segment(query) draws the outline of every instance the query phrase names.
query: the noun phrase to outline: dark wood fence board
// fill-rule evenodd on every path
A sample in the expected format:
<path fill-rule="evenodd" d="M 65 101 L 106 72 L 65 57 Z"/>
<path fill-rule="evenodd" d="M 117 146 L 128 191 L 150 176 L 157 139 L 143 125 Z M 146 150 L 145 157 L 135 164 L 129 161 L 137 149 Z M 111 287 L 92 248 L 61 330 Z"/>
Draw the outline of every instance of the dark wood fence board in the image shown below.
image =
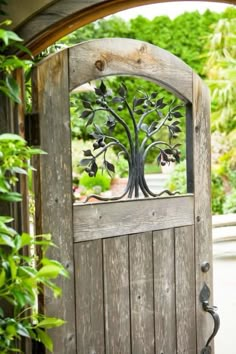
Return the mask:
<path fill-rule="evenodd" d="M 130 332 L 130 323 L 129 278 L 128 255 L 128 236 L 106 239 L 103 242 L 104 268 L 105 317 L 106 325 L 106 353 L 113 354 L 127 354 L 131 353 Z"/>
<path fill-rule="evenodd" d="M 137 233 L 172 227 L 176 227 L 184 225 L 192 225 L 194 212 L 193 209 L 193 196 L 172 197 L 131 201 L 125 201 L 105 203 L 98 203 L 83 205 L 76 204 L 73 208 L 74 216 L 74 241 L 76 242 L 108 237 L 113 236 L 125 235 L 129 233 Z"/>
<path fill-rule="evenodd" d="M 154 306 L 155 312 L 155 331 L 156 353 L 176 354 L 176 317 L 175 308 L 176 304 L 175 299 L 175 263 L 174 240 L 174 233 L 173 229 L 166 229 L 168 230 L 157 231 L 153 232 L 153 249 L 154 271 L 154 296 L 155 302 Z"/>
<path fill-rule="evenodd" d="M 75 244 L 75 271 L 76 293 L 76 310 L 77 332 L 77 346 L 78 344 L 77 354 L 90 353 L 102 354 L 105 352 L 104 339 L 104 322 L 103 289 L 103 268 L 102 245 L 102 240 L 97 240 Z"/>
<path fill-rule="evenodd" d="M 139 354 L 145 353 L 148 354 L 154 354 L 154 315 L 153 300 L 154 296 L 153 291 L 153 280 L 152 237 L 152 232 L 148 232 L 142 234 L 129 236 L 129 246 L 130 268 L 130 284 L 131 306 L 131 329 L 132 353 Z"/>

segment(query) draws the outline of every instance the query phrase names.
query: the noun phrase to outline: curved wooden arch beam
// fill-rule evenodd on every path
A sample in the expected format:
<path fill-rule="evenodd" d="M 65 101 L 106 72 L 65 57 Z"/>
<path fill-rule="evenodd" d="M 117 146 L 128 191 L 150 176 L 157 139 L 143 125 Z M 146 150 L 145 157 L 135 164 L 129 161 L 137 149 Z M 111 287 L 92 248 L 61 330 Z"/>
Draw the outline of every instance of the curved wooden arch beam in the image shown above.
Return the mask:
<path fill-rule="evenodd" d="M 105 16 L 110 15 L 123 10 L 138 6 L 151 4 L 169 2 L 166 0 L 111 0 L 106 1 L 98 0 L 58 0 L 29 19 L 15 29 L 20 36 L 25 40 L 25 43 L 34 55 L 39 53 L 57 40 L 77 29 L 85 25 Z M 213 2 L 224 2 L 229 4 L 235 4 L 236 0 L 207 0 Z M 170 3 L 178 0 L 169 0 Z"/>
<path fill-rule="evenodd" d="M 181 60 L 172 54 L 156 46 L 138 40 L 119 38 L 106 38 L 89 41 L 82 43 L 68 49 L 69 55 L 69 89 L 71 90 L 89 81 L 113 75 L 139 76 L 156 83 L 170 91 L 180 98 L 186 101 L 192 102 L 192 69 Z"/>

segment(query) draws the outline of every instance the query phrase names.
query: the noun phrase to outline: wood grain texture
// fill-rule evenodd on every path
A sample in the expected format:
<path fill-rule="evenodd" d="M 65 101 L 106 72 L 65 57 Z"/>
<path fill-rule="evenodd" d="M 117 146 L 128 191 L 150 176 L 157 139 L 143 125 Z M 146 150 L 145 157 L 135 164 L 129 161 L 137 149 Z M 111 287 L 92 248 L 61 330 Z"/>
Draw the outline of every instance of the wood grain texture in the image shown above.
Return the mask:
<path fill-rule="evenodd" d="M 192 102 L 192 69 L 181 60 L 170 53 L 158 47 L 145 42 L 131 39 L 121 38 L 105 38 L 84 42 L 69 49 L 70 83 L 70 90 L 72 90 L 80 85 L 89 81 L 112 75 L 126 75 L 143 77 L 164 87 L 179 97 Z"/>
<path fill-rule="evenodd" d="M 45 297 L 45 311 L 48 316 L 63 318 L 66 322 L 66 324 L 54 330 L 50 331 L 54 342 L 54 353 L 72 354 L 76 353 L 75 340 L 75 306 L 74 283 L 73 248 L 72 201 L 71 168 L 71 148 L 70 150 L 71 139 L 69 125 L 70 116 L 69 111 L 68 84 L 68 62 L 66 52 L 62 52 L 53 56 L 49 61 L 45 61 L 36 66 L 33 73 L 33 110 L 40 113 L 41 139 L 41 148 L 49 154 L 38 157 L 36 188 L 36 230 L 37 234 L 46 233 L 51 233 L 53 241 L 58 247 L 49 249 L 48 257 L 59 260 L 68 270 L 70 274 L 70 279 L 60 278 L 57 282 L 62 290 L 62 297 L 54 299 L 51 293 L 46 292 Z"/>
<path fill-rule="evenodd" d="M 74 231 L 74 238 L 75 242 L 96 239 L 101 237 L 104 238 L 114 236 L 124 235 L 128 233 L 137 233 L 174 227 L 193 224 L 193 196 L 187 196 L 160 198 L 154 199 L 134 200 L 115 202 L 87 204 L 83 205 L 79 204 L 74 205 L 73 209 Z"/>
<path fill-rule="evenodd" d="M 194 258 L 194 226 L 175 228 L 175 267 L 176 289 L 176 317 L 177 349 L 177 353 L 194 354 L 201 353 L 196 351 L 196 334 L 195 301 L 195 279 L 194 275 L 195 271 Z"/>
<path fill-rule="evenodd" d="M 198 352 L 200 352 L 210 335 L 212 330 L 212 320 L 208 314 L 202 310 L 202 306 L 199 300 L 199 295 L 205 281 L 212 291 L 212 253 L 211 208 L 211 180 L 210 176 L 211 170 L 211 156 L 210 137 L 210 102 L 208 89 L 200 78 L 194 73 L 193 80 L 193 94 L 194 98 L 193 105 L 193 110 L 194 160 L 194 183 L 195 205 L 195 241 L 196 293 L 197 315 L 197 330 Z M 211 270 L 207 273 L 201 272 L 201 263 L 207 261 L 211 264 Z M 210 301 L 213 302 L 212 295 Z"/>
<path fill-rule="evenodd" d="M 130 268 L 130 284 L 131 306 L 131 329 L 132 353 L 139 354 L 154 354 L 154 327 L 153 288 L 153 275 L 152 242 L 152 232 L 148 232 L 142 234 L 129 236 L 129 246 Z"/>
<path fill-rule="evenodd" d="M 104 318 L 103 295 L 103 270 L 102 247 L 102 240 L 93 241 L 80 243 L 75 245 L 75 271 L 76 293 L 76 310 L 77 332 L 77 354 L 91 353 L 104 354 L 105 350 L 104 345 Z"/>
<path fill-rule="evenodd" d="M 127 354 L 131 353 L 130 332 L 130 312 L 129 275 L 128 252 L 128 236 L 114 238 L 103 240 L 104 270 L 104 283 L 105 305 L 106 337 L 106 353 L 113 354 Z"/>
<path fill-rule="evenodd" d="M 164 3 L 168 0 L 111 0 L 107 1 L 101 0 L 54 0 L 52 5 L 45 8 L 41 6 L 36 14 L 32 14 L 28 18 L 24 18 L 24 22 L 22 24 L 18 24 L 17 31 L 20 36 L 24 38 L 26 44 L 29 49 L 34 55 L 38 54 L 59 39 L 79 28 L 98 19 L 123 10 L 138 6 L 156 3 Z M 225 2 L 229 4 L 235 4 L 235 0 L 213 0 L 216 2 Z M 11 0 L 12 6 L 17 12 L 18 0 Z M 14 15 L 14 13 L 10 13 L 11 19 Z"/>
<path fill-rule="evenodd" d="M 176 313 L 175 306 L 176 308 L 175 295 L 175 256 L 174 229 L 168 229 L 167 230 L 157 231 L 153 233 L 153 249 L 154 271 L 154 297 L 155 301 L 154 305 L 155 313 L 155 339 L 156 353 L 173 354 L 177 353 L 176 350 Z"/>

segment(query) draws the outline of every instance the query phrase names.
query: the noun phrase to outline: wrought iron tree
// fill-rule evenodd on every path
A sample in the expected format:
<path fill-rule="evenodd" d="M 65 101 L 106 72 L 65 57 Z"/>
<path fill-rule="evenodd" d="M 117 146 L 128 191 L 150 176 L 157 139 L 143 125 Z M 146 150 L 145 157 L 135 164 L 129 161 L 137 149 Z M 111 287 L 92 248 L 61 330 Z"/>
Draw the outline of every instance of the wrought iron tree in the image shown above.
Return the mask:
<path fill-rule="evenodd" d="M 165 103 L 163 97 L 159 98 L 158 92 L 153 92 L 149 94 L 138 91 L 139 96 L 132 99 L 132 105 L 128 101 L 128 88 L 122 83 L 118 90 L 117 95 L 113 94 L 102 81 L 99 87 L 95 89 L 96 100 L 81 101 L 85 109 L 80 116 L 87 121 L 86 126 L 93 125 L 94 130 L 91 136 L 96 140 L 93 144 L 93 151 L 89 150 L 84 151 L 85 158 L 79 162 L 81 166 L 86 166 L 85 170 L 91 178 L 96 175 L 98 169 L 97 158 L 102 155 L 103 157 L 103 167 L 107 170 L 110 175 L 115 172 L 115 166 L 106 159 L 106 154 L 109 148 L 116 147 L 123 153 L 128 162 L 129 168 L 129 174 L 127 186 L 121 196 L 106 198 L 96 195 L 90 195 L 86 200 L 92 197 L 102 200 L 117 200 L 122 198 L 127 195 L 128 198 L 139 197 L 140 189 L 145 197 L 153 196 L 154 197 L 159 196 L 164 193 L 171 195 L 176 194 L 169 191 L 165 190 L 158 194 L 152 192 L 149 188 L 146 182 L 144 172 L 144 166 L 146 157 L 151 149 L 157 149 L 157 163 L 163 166 L 172 162 L 180 162 L 180 157 L 179 144 L 172 144 L 172 140 L 178 137 L 178 133 L 181 132 L 180 123 L 182 104 Z M 126 144 L 121 143 L 114 135 L 114 128 L 118 124 L 123 128 L 126 134 L 127 140 Z M 106 128 L 94 123 L 95 114 L 100 111 L 106 112 Z M 168 142 L 160 140 L 153 141 L 153 136 L 160 132 L 162 129 L 167 129 L 169 138 Z M 132 129 L 130 129 L 127 123 L 122 117 L 122 110 L 127 110 L 132 122 Z M 152 114 L 154 118 L 150 124 L 146 123 L 147 117 Z M 164 115 L 163 110 L 168 111 Z"/>

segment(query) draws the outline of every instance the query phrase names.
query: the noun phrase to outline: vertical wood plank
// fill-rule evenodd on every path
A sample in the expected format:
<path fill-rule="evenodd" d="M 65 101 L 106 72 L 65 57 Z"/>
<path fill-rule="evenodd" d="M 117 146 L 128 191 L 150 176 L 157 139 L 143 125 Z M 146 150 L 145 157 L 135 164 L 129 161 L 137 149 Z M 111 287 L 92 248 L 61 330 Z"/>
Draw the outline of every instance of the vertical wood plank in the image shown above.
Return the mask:
<path fill-rule="evenodd" d="M 208 89 L 200 78 L 195 73 L 193 76 L 193 125 L 194 147 L 194 183 L 195 205 L 195 253 L 196 283 L 197 337 L 198 353 L 204 347 L 208 338 L 212 330 L 212 320 L 208 314 L 202 310 L 202 305 L 199 300 L 199 295 L 205 281 L 213 292 L 212 273 L 212 241 L 211 208 L 211 166 L 210 125 L 210 101 Z M 208 261 L 211 265 L 210 271 L 206 273 L 201 272 L 201 265 L 204 261 Z M 212 304 L 213 300 L 211 295 L 210 302 Z"/>
<path fill-rule="evenodd" d="M 128 245 L 128 236 L 124 236 L 103 240 L 104 268 L 104 283 L 105 307 L 106 353 L 113 354 L 128 354 L 131 352 L 130 345 L 130 312 L 129 289 L 129 278 Z"/>
<path fill-rule="evenodd" d="M 103 295 L 103 273 L 102 240 L 92 241 L 75 244 L 75 270 L 76 292 L 76 311 L 77 333 L 77 354 L 91 353 L 104 354 L 105 350 L 104 345 L 104 318 Z"/>
<path fill-rule="evenodd" d="M 68 76 L 68 58 L 67 51 L 63 51 L 43 61 L 36 66 L 33 72 L 33 111 L 40 114 L 41 148 L 49 154 L 38 157 L 36 185 L 35 191 L 36 195 L 36 231 L 38 234 L 45 233 L 51 233 L 53 241 L 58 247 L 49 249 L 48 256 L 63 263 L 70 273 L 70 279 L 65 279 L 61 277 L 56 281 L 62 290 L 62 297 L 55 299 L 52 297 L 51 293 L 45 292 L 45 313 L 50 316 L 63 318 L 67 324 L 49 331 L 54 343 L 54 353 L 72 354 L 76 353 L 75 330 L 75 307 L 74 284 L 73 245 L 72 204 L 71 165 L 71 138 L 70 127 Z"/>
<path fill-rule="evenodd" d="M 195 307 L 195 291 L 194 260 L 194 228 L 190 226 L 175 229 L 175 247 L 176 277 L 176 313 L 177 335 L 177 353 L 196 354 L 196 330 Z"/>
<path fill-rule="evenodd" d="M 152 232 L 147 232 L 139 235 L 129 236 L 129 246 L 130 268 L 130 282 L 131 304 L 131 327 L 132 353 L 139 354 L 143 353 L 148 354 L 154 354 L 154 319 L 153 296 L 153 275 L 152 242 Z"/>
<path fill-rule="evenodd" d="M 175 297 L 175 262 L 174 239 L 174 232 L 172 228 L 160 231 L 155 231 L 153 234 L 153 249 L 154 271 L 154 286 L 155 302 L 154 306 L 155 310 L 155 331 L 156 353 L 172 354 L 176 354 L 176 328 Z"/>

